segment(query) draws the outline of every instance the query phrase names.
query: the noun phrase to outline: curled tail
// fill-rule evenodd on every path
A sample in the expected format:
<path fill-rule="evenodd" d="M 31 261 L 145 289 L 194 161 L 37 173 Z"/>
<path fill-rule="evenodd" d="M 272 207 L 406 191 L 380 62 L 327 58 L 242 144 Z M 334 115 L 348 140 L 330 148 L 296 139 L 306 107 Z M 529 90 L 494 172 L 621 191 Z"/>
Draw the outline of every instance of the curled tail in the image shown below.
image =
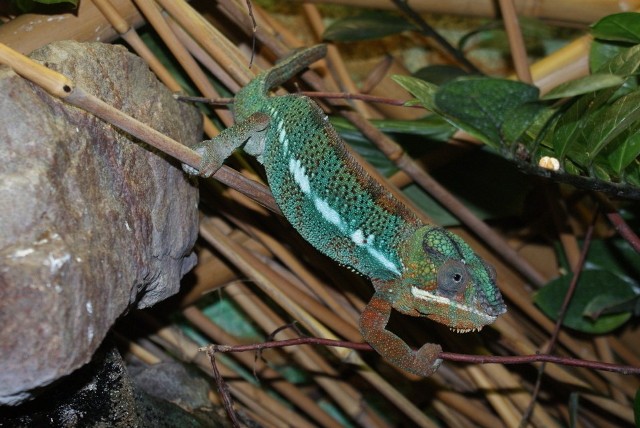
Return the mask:
<path fill-rule="evenodd" d="M 322 58 L 326 55 L 327 46 L 324 43 L 307 48 L 297 50 L 274 65 L 274 67 L 261 73 L 238 93 L 235 99 L 234 106 L 234 113 L 237 120 L 241 120 L 260 110 L 262 104 L 261 101 L 265 99 L 271 89 L 282 84 L 314 62 Z"/>
<path fill-rule="evenodd" d="M 311 47 L 297 50 L 291 54 L 275 64 L 275 66 L 261 75 L 263 84 L 263 94 L 266 94 L 271 89 L 282 84 L 314 62 L 322 58 L 326 55 L 327 47 L 325 44 L 320 44 Z"/>

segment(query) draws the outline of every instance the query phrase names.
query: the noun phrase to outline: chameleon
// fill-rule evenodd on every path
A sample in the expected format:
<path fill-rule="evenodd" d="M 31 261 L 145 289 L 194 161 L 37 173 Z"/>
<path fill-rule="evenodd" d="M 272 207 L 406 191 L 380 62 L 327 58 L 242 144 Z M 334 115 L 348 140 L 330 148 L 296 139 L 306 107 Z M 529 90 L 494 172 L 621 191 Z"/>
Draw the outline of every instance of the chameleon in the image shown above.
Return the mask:
<path fill-rule="evenodd" d="M 362 312 L 359 325 L 362 336 L 384 359 L 402 369 L 421 376 L 429 376 L 437 370 L 442 361 L 439 357 L 442 346 L 429 342 L 414 350 L 386 327 L 393 309 L 410 316 L 424 317 L 448 326 L 456 332 L 478 331 L 507 310 L 497 286 L 495 269 L 476 254 L 460 237 L 441 227 L 423 222 L 366 172 L 348 152 L 345 145 L 321 108 L 308 97 L 296 94 L 269 97 L 269 91 L 283 83 L 326 54 L 326 45 L 317 45 L 295 52 L 252 80 L 235 95 L 233 106 L 235 124 L 212 139 L 203 141 L 191 147 L 203 157 L 198 168 L 182 165 L 187 173 L 208 177 L 215 173 L 235 150 L 240 147 L 264 166 L 268 184 L 278 205 L 288 222 L 315 248 L 337 262 L 369 278 L 375 292 Z"/>

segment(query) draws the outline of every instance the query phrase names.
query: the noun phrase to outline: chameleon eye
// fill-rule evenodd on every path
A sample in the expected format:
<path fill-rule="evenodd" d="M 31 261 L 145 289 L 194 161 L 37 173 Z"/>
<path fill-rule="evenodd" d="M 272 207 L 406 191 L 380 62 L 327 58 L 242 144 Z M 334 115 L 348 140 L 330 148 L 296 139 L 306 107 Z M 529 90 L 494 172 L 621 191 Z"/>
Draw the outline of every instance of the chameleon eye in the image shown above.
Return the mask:
<path fill-rule="evenodd" d="M 459 261 L 455 260 L 448 260 L 439 268 L 437 276 L 437 287 L 440 294 L 447 296 L 452 296 L 457 294 L 461 291 L 465 289 L 469 276 L 466 265 Z"/>

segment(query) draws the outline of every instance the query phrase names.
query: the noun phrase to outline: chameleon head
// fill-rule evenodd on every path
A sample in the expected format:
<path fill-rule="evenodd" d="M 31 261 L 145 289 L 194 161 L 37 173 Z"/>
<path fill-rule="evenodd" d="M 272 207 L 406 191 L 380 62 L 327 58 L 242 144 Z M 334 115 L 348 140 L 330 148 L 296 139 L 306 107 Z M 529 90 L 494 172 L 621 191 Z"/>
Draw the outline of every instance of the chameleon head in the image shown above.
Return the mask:
<path fill-rule="evenodd" d="M 400 254 L 404 265 L 401 286 L 397 283 L 387 291 L 391 292 L 394 308 L 403 313 L 415 316 L 423 316 L 448 326 L 453 330 L 459 332 L 479 330 L 484 326 L 493 322 L 500 315 L 506 312 L 506 308 L 496 284 L 496 276 L 495 269 L 483 260 L 458 236 L 442 228 L 431 226 L 424 226 L 415 231 L 404 244 Z"/>

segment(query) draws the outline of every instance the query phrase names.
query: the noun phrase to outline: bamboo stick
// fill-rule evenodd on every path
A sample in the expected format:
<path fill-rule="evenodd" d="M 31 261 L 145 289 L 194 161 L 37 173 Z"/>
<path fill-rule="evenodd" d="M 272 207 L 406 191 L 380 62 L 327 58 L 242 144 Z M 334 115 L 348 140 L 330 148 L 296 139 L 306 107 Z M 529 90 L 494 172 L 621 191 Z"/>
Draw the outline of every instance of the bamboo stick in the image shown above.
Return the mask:
<path fill-rule="evenodd" d="M 526 83 L 532 83 L 532 78 L 528 63 L 528 59 L 516 10 L 515 11 L 514 0 L 499 0 L 500 8 L 509 42 L 511 54 L 515 67 L 518 79 Z"/>
<path fill-rule="evenodd" d="M 336 75 L 334 79 L 342 85 L 339 90 L 355 94 L 360 92 L 351 78 L 344 62 L 336 46 L 331 44 L 327 46 L 327 55 L 326 60 L 331 64 L 330 71 Z M 322 35 L 325 28 L 320 14 L 315 5 L 309 4 L 303 4 L 303 10 L 310 24 L 312 30 L 317 40 L 322 40 Z M 368 104 L 361 101 L 355 101 L 351 103 L 352 107 L 367 119 L 378 119 L 382 116 L 375 112 Z"/>
<path fill-rule="evenodd" d="M 589 24 L 607 15 L 636 9 L 640 7 L 640 1 L 636 0 L 613 1 L 607 0 L 564 0 L 544 1 L 514 0 L 515 6 L 518 15 L 571 23 Z M 450 0 L 446 1 L 436 0 L 411 0 L 411 7 L 419 13 L 455 14 L 467 16 L 496 17 L 498 12 L 493 1 L 489 0 Z M 325 3 L 334 3 L 346 6 L 380 9 L 393 9 L 392 4 L 387 0 L 293 0 L 299 2 L 324 4 Z"/>
<path fill-rule="evenodd" d="M 326 427 L 334 426 L 337 422 L 318 406 L 316 402 L 310 398 L 298 388 L 283 379 L 281 375 L 268 367 L 264 367 L 259 371 L 259 375 L 262 380 L 268 381 L 269 385 L 309 415 L 317 422 Z M 240 343 L 229 335 L 225 333 L 214 323 L 199 310 L 194 305 L 184 309 L 183 313 L 188 320 L 208 336 L 217 342 L 232 345 Z M 256 363 L 254 356 L 249 353 L 237 353 L 233 356 L 243 363 L 245 367 L 251 369 Z"/>
<path fill-rule="evenodd" d="M 109 0 L 93 0 L 94 3 L 120 35 L 149 66 L 159 79 L 173 92 L 181 92 L 183 89 L 172 75 L 156 57 L 141 39 L 134 27 L 128 25 L 126 21 L 115 8 Z M 204 132 L 211 138 L 219 133 L 218 129 L 207 116 L 203 114 Z"/>
<path fill-rule="evenodd" d="M 385 425 L 378 416 L 371 412 L 368 405 L 364 402 L 361 394 L 348 383 L 341 380 L 336 370 L 312 349 L 308 347 L 291 347 L 285 349 L 299 365 L 309 371 L 318 385 L 322 387 L 343 410 L 350 417 L 366 426 L 381 426 Z M 287 323 L 279 317 L 265 304 L 254 295 L 247 287 L 239 282 L 226 289 L 227 293 L 248 313 L 253 313 L 255 322 L 262 327 L 264 331 L 270 333 Z M 279 333 L 285 339 L 294 337 L 290 331 L 286 330 Z"/>
<path fill-rule="evenodd" d="M 36 49 L 54 41 L 73 40 L 84 42 L 89 41 L 96 41 L 109 42 L 117 38 L 118 34 L 113 27 L 109 25 L 102 13 L 97 8 L 92 1 L 81 1 L 77 12 L 54 15 L 29 13 L 21 15 L 10 21 L 0 25 L 0 41 L 15 50 L 23 54 L 27 54 Z M 139 27 L 145 21 L 130 0 L 113 0 L 114 7 L 124 19 L 134 27 Z"/>
<path fill-rule="evenodd" d="M 166 45 L 200 91 L 204 96 L 212 99 L 219 98 L 219 95 L 197 63 L 178 39 L 165 20 L 157 6 L 152 0 L 134 0 Z"/>
<path fill-rule="evenodd" d="M 271 424 L 287 427 L 291 426 L 312 427 L 310 423 L 259 387 L 250 384 L 243 380 L 228 380 L 228 385 L 234 395 L 242 401 L 244 405 L 256 411 L 263 417 L 267 418 Z M 172 348 L 175 353 L 180 356 L 187 362 L 195 362 L 205 373 L 210 373 L 211 365 L 205 354 L 198 351 L 200 347 L 174 327 L 165 327 L 158 330 L 152 337 L 156 335 Z M 218 358 L 217 365 L 222 376 L 228 379 L 236 379 L 238 374 Z"/>

